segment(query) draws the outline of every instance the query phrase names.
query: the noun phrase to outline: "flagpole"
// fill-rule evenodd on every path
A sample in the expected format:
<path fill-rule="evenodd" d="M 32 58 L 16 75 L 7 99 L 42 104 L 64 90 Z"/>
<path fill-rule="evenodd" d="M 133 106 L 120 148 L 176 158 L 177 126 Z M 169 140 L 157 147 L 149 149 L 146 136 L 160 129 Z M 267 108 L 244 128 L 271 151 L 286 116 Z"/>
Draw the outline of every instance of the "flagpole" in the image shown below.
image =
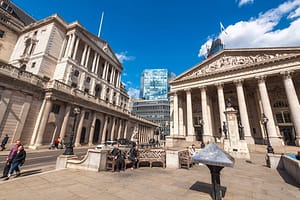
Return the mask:
<path fill-rule="evenodd" d="M 99 27 L 98 36 L 100 38 L 102 26 L 104 14 L 104 12 L 102 12 L 100 23 Z"/>

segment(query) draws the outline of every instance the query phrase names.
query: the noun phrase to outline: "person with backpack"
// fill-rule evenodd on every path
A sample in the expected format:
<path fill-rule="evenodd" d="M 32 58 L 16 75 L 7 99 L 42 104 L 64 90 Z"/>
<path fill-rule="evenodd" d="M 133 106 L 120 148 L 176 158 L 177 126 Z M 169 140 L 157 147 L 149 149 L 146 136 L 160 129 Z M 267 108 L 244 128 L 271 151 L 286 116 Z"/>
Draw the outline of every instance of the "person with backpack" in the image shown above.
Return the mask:
<path fill-rule="evenodd" d="M 12 174 L 13 174 L 15 170 L 16 172 L 16 177 L 19 176 L 20 176 L 20 171 L 19 166 L 22 166 L 24 164 L 26 157 L 26 151 L 24 150 L 24 146 L 22 145 L 20 145 L 17 150 L 14 154 L 12 158 L 12 166 L 9 172 L 8 176 L 6 180 L 8 180 Z"/>

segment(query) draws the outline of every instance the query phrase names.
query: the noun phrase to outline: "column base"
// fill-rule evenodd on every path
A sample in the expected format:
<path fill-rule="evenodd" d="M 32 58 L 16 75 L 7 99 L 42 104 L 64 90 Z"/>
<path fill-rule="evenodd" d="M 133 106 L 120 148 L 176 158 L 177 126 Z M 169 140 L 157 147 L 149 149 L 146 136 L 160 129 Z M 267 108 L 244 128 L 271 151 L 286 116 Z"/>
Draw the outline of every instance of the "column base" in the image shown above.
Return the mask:
<path fill-rule="evenodd" d="M 75 143 L 74 146 L 76 147 L 80 147 L 82 145 L 79 143 Z"/>
<path fill-rule="evenodd" d="M 40 145 L 31 145 L 27 147 L 30 149 L 37 150 L 39 146 L 42 146 Z"/>
<path fill-rule="evenodd" d="M 276 137 L 270 138 L 270 142 L 272 147 L 273 145 L 276 146 L 284 146 L 284 144 L 282 140 L 282 139 Z"/>
<path fill-rule="evenodd" d="M 254 140 L 252 136 L 245 136 L 245 140 L 247 144 L 255 144 Z"/>
<path fill-rule="evenodd" d="M 196 135 L 189 135 L 187 136 L 186 137 L 186 141 L 187 141 L 191 142 L 196 141 Z"/>
<path fill-rule="evenodd" d="M 168 147 L 172 147 L 181 146 L 183 142 L 184 144 L 185 140 L 185 137 L 183 136 L 166 136 L 166 141 L 165 146 Z"/>
<path fill-rule="evenodd" d="M 295 142 L 296 146 L 300 147 L 300 136 L 298 137 L 296 137 Z"/>
<path fill-rule="evenodd" d="M 211 143 L 209 142 L 214 141 L 214 138 L 212 136 L 208 135 L 203 135 L 203 142 L 206 144 Z"/>

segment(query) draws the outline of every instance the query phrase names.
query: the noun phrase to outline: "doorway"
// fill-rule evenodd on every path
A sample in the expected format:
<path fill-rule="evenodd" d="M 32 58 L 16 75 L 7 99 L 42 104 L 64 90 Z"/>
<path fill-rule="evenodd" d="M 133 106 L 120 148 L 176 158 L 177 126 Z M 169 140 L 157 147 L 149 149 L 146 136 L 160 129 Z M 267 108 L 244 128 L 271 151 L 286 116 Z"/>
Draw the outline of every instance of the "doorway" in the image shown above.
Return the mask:
<path fill-rule="evenodd" d="M 292 126 L 279 126 L 279 129 L 284 141 L 285 145 L 289 145 L 293 146 L 297 145 L 295 143 L 295 134 L 294 127 Z"/>

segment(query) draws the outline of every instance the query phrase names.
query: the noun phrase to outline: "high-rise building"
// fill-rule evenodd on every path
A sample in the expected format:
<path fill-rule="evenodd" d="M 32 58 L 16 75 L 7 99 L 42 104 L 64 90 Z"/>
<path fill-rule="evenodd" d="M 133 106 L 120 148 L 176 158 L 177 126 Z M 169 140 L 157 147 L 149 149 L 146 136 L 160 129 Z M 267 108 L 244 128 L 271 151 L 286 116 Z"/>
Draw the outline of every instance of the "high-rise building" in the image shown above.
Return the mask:
<path fill-rule="evenodd" d="M 161 140 L 165 135 L 169 135 L 170 131 L 169 125 L 170 117 L 170 105 L 168 95 L 169 89 L 170 91 L 169 82 L 170 80 L 175 77 L 175 74 L 166 69 L 145 69 L 142 74 L 141 79 L 141 86 L 140 95 L 141 99 L 137 99 L 133 101 L 132 109 L 132 113 L 136 114 L 136 115 L 151 121 L 155 123 L 159 124 L 160 128 L 158 133 L 156 130 L 155 134 L 160 134 Z"/>
<path fill-rule="evenodd" d="M 175 77 L 175 74 L 171 72 L 166 69 L 145 69 L 142 73 L 141 79 L 141 83 L 140 98 L 147 100 L 149 100 L 168 99 L 168 92 L 170 89 L 168 84 L 171 79 Z"/>

